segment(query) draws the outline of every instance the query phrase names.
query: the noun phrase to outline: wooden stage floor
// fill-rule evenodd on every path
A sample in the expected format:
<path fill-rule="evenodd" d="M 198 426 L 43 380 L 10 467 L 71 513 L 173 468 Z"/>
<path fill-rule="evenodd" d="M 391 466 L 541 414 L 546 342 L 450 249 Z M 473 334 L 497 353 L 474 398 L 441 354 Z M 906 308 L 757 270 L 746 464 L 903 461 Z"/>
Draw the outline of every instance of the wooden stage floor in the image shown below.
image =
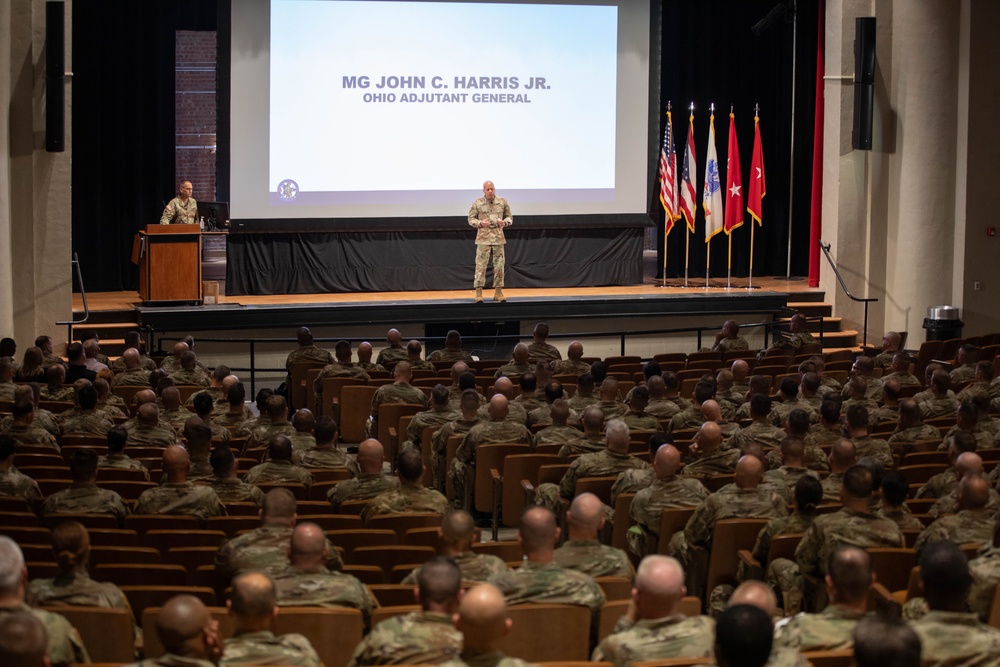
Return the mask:
<path fill-rule="evenodd" d="M 685 288 L 679 279 L 668 280 L 668 287 L 663 287 L 649 279 L 642 285 L 595 287 L 528 289 L 505 288 L 504 292 L 509 304 L 524 299 L 563 299 L 576 297 L 619 298 L 708 295 L 749 296 L 761 291 L 785 293 L 794 301 L 796 294 L 823 292 L 818 288 L 809 288 L 806 280 L 798 279 L 788 280 L 782 277 L 754 277 L 753 290 L 746 289 L 748 280 L 744 278 L 733 279 L 733 288 L 727 289 L 725 279 L 713 278 L 710 282 L 711 287 L 706 288 L 704 279 L 689 279 L 689 287 Z M 429 301 L 472 302 L 473 289 L 463 290 L 382 292 L 378 293 L 341 293 L 273 295 L 220 296 L 218 304 L 232 306 L 268 306 L 383 303 L 389 301 L 397 303 L 414 302 L 424 303 Z M 91 312 L 131 310 L 142 305 L 138 293 L 134 291 L 87 293 L 88 303 Z M 73 309 L 75 313 L 84 311 L 80 293 L 73 293 Z M 484 295 L 489 306 L 492 290 L 485 290 Z"/>

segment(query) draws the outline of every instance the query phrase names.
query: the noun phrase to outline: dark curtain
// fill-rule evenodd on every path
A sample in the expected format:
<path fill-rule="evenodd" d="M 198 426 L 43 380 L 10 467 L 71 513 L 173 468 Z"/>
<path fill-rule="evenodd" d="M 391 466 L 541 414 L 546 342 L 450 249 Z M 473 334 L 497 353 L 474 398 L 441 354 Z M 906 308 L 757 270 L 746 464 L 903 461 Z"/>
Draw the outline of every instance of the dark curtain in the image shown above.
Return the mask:
<path fill-rule="evenodd" d="M 227 270 L 227 295 L 424 290 L 472 289 L 475 247 L 468 233 L 455 231 L 401 232 L 366 232 L 274 234 L 236 234 L 229 237 Z M 632 284 L 642 281 L 641 253 L 643 228 L 614 229 L 544 229 L 507 231 L 505 283 L 506 287 L 567 287 Z M 487 271 L 487 285 L 492 285 L 492 268 Z"/>
<path fill-rule="evenodd" d="M 138 272 L 129 260 L 133 235 L 147 224 L 158 220 L 164 204 L 175 195 L 175 126 L 174 85 L 175 39 L 176 30 L 216 30 L 216 3 L 199 0 L 106 0 L 73 4 L 72 94 L 73 98 L 72 129 L 73 151 L 72 174 L 73 250 L 79 253 L 84 281 L 87 291 L 117 291 L 138 288 Z"/>
<path fill-rule="evenodd" d="M 787 275 L 789 180 L 791 172 L 792 28 L 791 13 L 779 18 L 757 37 L 750 29 L 776 5 L 797 6 L 797 26 L 795 100 L 795 170 L 792 236 L 792 275 L 804 276 L 808 268 L 808 253 L 816 49 L 818 10 L 815 2 L 766 0 L 663 0 L 661 48 L 661 102 L 659 138 L 662 142 L 667 101 L 672 101 L 675 139 L 678 145 L 678 165 L 682 163 L 688 128 L 688 106 L 695 103 L 694 136 L 697 165 L 698 215 L 690 243 L 690 277 L 705 278 L 704 212 L 700 207 L 709 129 L 709 104 L 715 102 L 716 147 L 724 175 L 727 162 L 730 106 L 735 114 L 745 196 L 752 156 L 754 104 L 760 104 L 760 124 L 768 194 L 763 199 L 763 226 L 755 228 L 754 275 Z M 733 276 L 746 276 L 749 268 L 751 218 L 747 213 L 744 225 L 733 232 Z M 685 227 L 682 219 L 669 235 L 667 276 L 675 277 L 684 275 Z M 728 244 L 724 234 L 718 234 L 711 242 L 712 277 L 726 277 Z M 659 271 L 663 262 L 663 210 L 655 187 L 649 212 L 658 223 L 657 246 Z"/>

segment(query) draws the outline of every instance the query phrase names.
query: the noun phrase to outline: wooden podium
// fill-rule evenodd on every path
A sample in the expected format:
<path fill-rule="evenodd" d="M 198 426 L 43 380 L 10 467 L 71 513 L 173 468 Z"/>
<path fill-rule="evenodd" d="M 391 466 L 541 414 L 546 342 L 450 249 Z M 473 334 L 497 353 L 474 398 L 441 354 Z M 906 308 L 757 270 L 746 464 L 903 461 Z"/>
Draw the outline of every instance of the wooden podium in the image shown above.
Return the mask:
<path fill-rule="evenodd" d="M 151 224 L 137 235 L 133 244 L 132 261 L 140 266 L 140 297 L 144 303 L 173 302 L 189 302 L 200 303 L 203 297 L 202 292 L 201 235 L 200 225 L 195 224 L 177 224 L 169 225 Z"/>

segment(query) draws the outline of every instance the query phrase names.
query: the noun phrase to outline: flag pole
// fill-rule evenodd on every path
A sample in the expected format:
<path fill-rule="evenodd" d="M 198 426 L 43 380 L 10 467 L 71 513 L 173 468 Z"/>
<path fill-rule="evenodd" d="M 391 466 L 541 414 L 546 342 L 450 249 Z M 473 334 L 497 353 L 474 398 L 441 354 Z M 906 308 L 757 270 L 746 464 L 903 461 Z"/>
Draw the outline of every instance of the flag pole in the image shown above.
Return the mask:
<path fill-rule="evenodd" d="M 667 285 L 667 279 L 666 275 L 667 271 L 667 265 L 668 233 L 666 230 L 666 226 L 667 220 L 665 219 L 664 225 L 665 231 L 664 235 L 663 250 L 662 284 L 661 286 L 665 288 Z M 668 99 L 666 115 L 670 125 L 671 122 L 671 104 Z M 672 215 L 671 212 L 665 211 L 665 216 L 668 217 Z"/>
<path fill-rule="evenodd" d="M 727 290 L 731 288 L 731 274 L 732 252 L 732 230 L 727 231 L 728 243 L 727 272 Z M 734 108 L 731 104 L 730 117 L 730 123 L 733 123 L 733 118 Z"/>
<path fill-rule="evenodd" d="M 705 286 L 707 290 L 710 286 L 709 282 L 710 272 L 710 255 L 711 237 L 706 240 L 706 281 Z M 710 127 L 714 127 L 714 102 L 710 104 Z M 707 196 L 708 172 L 707 174 L 708 165 L 706 161 L 706 192 L 703 197 Z M 707 232 L 707 214 L 706 216 L 706 234 Z M 706 154 L 706 160 L 708 160 L 708 156 Z"/>
<path fill-rule="evenodd" d="M 752 217 L 750 226 L 751 228 L 750 251 L 749 266 L 749 279 L 747 289 L 749 290 L 753 289 L 752 281 L 754 256 L 754 240 L 756 221 Z M 759 104 L 755 103 L 755 134 L 757 124 L 759 121 Z M 753 178 L 753 174 L 751 174 L 751 178 Z"/>

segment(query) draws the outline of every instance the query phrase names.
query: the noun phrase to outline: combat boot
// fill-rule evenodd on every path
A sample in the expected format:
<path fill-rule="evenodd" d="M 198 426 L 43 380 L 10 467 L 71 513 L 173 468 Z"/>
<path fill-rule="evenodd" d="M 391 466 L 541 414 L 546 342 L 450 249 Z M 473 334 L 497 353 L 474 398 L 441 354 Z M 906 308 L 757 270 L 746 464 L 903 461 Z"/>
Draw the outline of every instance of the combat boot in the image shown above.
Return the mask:
<path fill-rule="evenodd" d="M 478 303 L 484 302 L 483 301 L 482 291 L 482 287 L 476 287 L 475 292 L 475 302 Z"/>
<path fill-rule="evenodd" d="M 506 298 L 503 293 L 502 288 L 498 287 L 495 290 L 494 301 L 499 302 L 505 302 Z"/>

